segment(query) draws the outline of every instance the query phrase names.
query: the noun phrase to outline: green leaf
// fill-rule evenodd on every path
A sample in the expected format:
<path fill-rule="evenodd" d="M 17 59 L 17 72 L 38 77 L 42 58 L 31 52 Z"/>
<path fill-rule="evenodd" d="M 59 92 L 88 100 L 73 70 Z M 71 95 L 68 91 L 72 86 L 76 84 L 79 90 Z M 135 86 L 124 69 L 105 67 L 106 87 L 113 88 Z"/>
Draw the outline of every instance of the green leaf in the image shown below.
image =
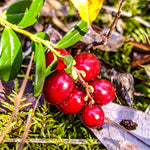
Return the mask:
<path fill-rule="evenodd" d="M 7 8 L 5 13 L 3 14 L 6 15 L 7 20 L 12 23 L 22 27 L 23 28 L 29 27 L 30 26 L 34 24 L 37 20 L 38 15 L 43 5 L 44 1 L 45 0 L 20 0 L 15 2 Z"/>
<path fill-rule="evenodd" d="M 80 20 L 74 27 L 69 30 L 69 32 L 67 32 L 65 36 L 57 43 L 56 48 L 66 48 L 71 46 L 76 43 L 85 35 L 88 30 L 87 25 L 87 23 L 82 20 Z"/>
<path fill-rule="evenodd" d="M 36 54 L 34 59 L 36 63 L 36 68 L 35 77 L 34 92 L 34 96 L 37 97 L 42 91 L 44 85 L 45 77 L 46 64 L 45 60 L 45 56 L 44 49 L 41 43 L 35 43 L 35 48 Z"/>
<path fill-rule="evenodd" d="M 0 74 L 2 78 L 4 81 L 8 81 L 14 79 L 17 75 L 20 70 L 22 62 L 22 48 L 21 43 L 14 31 L 10 28 L 5 28 L 2 34 L 2 35 L 0 43 L 0 54 L 1 52 L 0 61 Z"/>
<path fill-rule="evenodd" d="M 58 63 L 58 61 L 56 57 L 51 64 L 46 68 L 46 74 L 45 72 L 46 76 L 46 77 L 55 71 Z"/>
<path fill-rule="evenodd" d="M 6 15 L 8 21 L 14 24 L 19 24 L 19 23 L 22 19 L 25 13 L 26 9 L 30 9 L 29 8 L 32 2 L 32 0 L 21 0 L 17 1 L 12 4 L 7 8 L 5 13 L 3 14 Z"/>
<path fill-rule="evenodd" d="M 66 64 L 67 68 L 65 68 L 66 73 L 70 73 L 71 72 L 71 68 L 73 64 L 73 57 L 70 55 L 66 55 L 62 57 L 61 58 L 65 64 Z"/>
<path fill-rule="evenodd" d="M 32 4 L 31 5 L 29 10 L 27 9 L 26 8 L 25 14 L 23 18 L 19 24 L 18 25 L 23 27 L 25 27 L 23 28 L 28 27 L 32 25 L 37 21 L 38 15 L 43 5 L 44 1 L 45 0 L 33 0 Z"/>
<path fill-rule="evenodd" d="M 47 33 L 43 32 L 38 32 L 36 35 L 36 36 L 41 38 L 45 40 L 49 40 L 49 35 Z"/>
<path fill-rule="evenodd" d="M 49 35 L 48 34 L 43 32 L 40 32 L 36 34 L 36 36 L 45 40 L 49 40 Z M 32 44 L 32 50 L 33 52 L 34 50 L 35 52 L 34 56 L 34 58 L 36 58 L 37 52 L 37 51 L 35 51 L 35 47 L 35 42 L 32 42 L 31 46 Z M 43 46 L 45 52 L 47 49 L 47 47 Z M 34 59 L 34 61 L 35 61 L 35 60 Z"/>

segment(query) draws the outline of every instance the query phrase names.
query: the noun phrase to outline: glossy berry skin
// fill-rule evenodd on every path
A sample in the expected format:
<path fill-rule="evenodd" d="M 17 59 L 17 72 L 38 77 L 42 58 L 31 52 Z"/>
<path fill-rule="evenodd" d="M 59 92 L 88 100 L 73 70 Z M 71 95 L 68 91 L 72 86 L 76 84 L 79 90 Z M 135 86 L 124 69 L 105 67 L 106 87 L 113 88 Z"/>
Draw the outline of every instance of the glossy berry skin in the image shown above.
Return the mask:
<path fill-rule="evenodd" d="M 84 90 L 75 88 L 74 89 L 72 92 L 72 93 L 67 100 L 57 106 L 58 109 L 64 113 L 69 114 L 75 114 L 79 112 L 83 107 L 85 103 L 84 98 L 86 94 L 85 94 Z"/>
<path fill-rule="evenodd" d="M 102 125 L 104 121 L 104 113 L 101 107 L 97 105 L 88 105 L 83 109 L 82 114 L 82 119 L 85 124 L 89 127 L 94 128 L 100 128 Z"/>
<path fill-rule="evenodd" d="M 98 59 L 95 55 L 91 53 L 84 52 L 82 53 L 81 53 L 75 56 L 74 58 L 76 62 L 76 63 L 75 67 L 79 70 L 83 70 L 86 74 L 86 77 L 84 79 L 85 81 L 89 81 L 95 78 L 96 78 L 100 71 L 100 63 Z"/>
<path fill-rule="evenodd" d="M 46 79 L 43 90 L 44 97 L 48 103 L 55 104 L 59 104 L 66 100 L 67 100 L 67 99 L 72 92 L 74 88 L 74 81 L 66 72 L 62 70 L 62 71 L 55 72 Z"/>
<path fill-rule="evenodd" d="M 90 95 L 92 95 L 95 102 L 100 105 L 105 105 L 107 104 L 114 99 L 115 95 L 115 91 L 113 85 L 108 80 L 104 79 L 97 79 L 99 78 L 96 79 L 92 81 L 91 81 L 89 85 L 90 85 L 94 88 L 94 92 Z"/>
<path fill-rule="evenodd" d="M 53 62 L 54 58 L 54 56 L 52 52 L 50 50 L 46 55 L 46 67 L 47 67 Z M 62 59 L 58 57 L 57 60 L 58 58 L 58 63 L 56 69 L 57 71 L 62 70 L 66 68 L 66 66 L 62 60 L 60 60 Z M 54 49 L 60 52 L 61 54 L 66 55 L 70 55 L 70 53 L 64 49 Z"/>

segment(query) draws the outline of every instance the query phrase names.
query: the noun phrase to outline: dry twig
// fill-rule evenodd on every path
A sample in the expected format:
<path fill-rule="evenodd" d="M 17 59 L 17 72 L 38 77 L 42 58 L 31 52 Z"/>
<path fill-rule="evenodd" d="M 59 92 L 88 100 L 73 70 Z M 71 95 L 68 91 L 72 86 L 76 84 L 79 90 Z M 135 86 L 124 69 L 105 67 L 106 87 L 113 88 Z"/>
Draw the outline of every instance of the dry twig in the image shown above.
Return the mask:
<path fill-rule="evenodd" d="M 0 137 L 0 144 L 2 142 L 10 127 L 12 122 L 13 122 L 14 118 L 16 117 L 19 110 L 20 101 L 21 101 L 23 94 L 25 90 L 26 85 L 27 83 L 31 68 L 34 55 L 34 52 L 33 52 L 31 57 L 29 65 L 24 79 L 22 85 L 18 94 L 16 97 L 16 100 L 14 101 L 16 101 L 14 110 L 12 114 L 11 118 L 8 124 L 4 130 L 1 136 Z"/>

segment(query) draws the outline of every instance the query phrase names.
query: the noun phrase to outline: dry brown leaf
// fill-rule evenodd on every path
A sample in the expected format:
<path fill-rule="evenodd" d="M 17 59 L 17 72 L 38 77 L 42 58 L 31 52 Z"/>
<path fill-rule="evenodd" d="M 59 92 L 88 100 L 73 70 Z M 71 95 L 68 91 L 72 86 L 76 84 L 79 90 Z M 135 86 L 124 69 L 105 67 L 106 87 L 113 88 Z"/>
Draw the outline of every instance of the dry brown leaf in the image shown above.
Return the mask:
<path fill-rule="evenodd" d="M 142 66 L 145 70 L 149 78 L 150 78 L 150 64 L 146 64 L 148 65 L 141 65 L 141 68 Z"/>
<path fill-rule="evenodd" d="M 120 150 L 120 142 L 128 142 L 132 144 L 136 147 L 140 149 L 146 150 L 150 150 L 150 125 L 149 127 L 150 121 L 150 115 L 135 109 L 128 107 L 119 105 L 111 102 L 111 103 L 102 107 L 106 116 L 119 125 L 117 126 L 106 120 L 105 120 L 101 130 L 93 129 L 90 128 L 90 129 L 99 140 L 106 146 L 108 150 Z M 135 130 L 131 130 L 131 131 L 124 129 L 119 128 L 118 126 L 120 126 L 119 123 L 123 120 L 132 120 L 137 123 L 138 126 L 137 126 Z"/>

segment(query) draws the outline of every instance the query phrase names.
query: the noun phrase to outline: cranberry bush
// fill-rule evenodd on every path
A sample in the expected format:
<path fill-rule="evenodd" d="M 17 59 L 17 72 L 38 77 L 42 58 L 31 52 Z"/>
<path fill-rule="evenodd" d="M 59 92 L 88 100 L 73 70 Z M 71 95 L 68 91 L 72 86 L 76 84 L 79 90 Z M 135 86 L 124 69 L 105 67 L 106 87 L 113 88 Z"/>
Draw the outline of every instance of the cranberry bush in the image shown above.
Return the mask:
<path fill-rule="evenodd" d="M 101 106 L 106 104 L 113 100 L 115 95 L 114 89 L 110 82 L 103 80 L 97 78 L 100 72 L 100 63 L 97 57 L 93 54 L 85 52 L 77 55 L 74 57 L 64 49 L 74 44 L 80 40 L 88 30 L 87 24 L 85 21 L 81 20 L 56 44 L 51 43 L 48 34 L 41 32 L 32 34 L 24 29 L 29 27 L 36 23 L 40 11 L 43 5 L 44 0 L 36 0 L 30 1 L 20 0 L 15 2 L 7 8 L 3 14 L 0 14 L 0 23 L 4 28 L 1 36 L 0 45 L 0 74 L 1 78 L 5 81 L 9 81 L 15 79 L 20 71 L 23 60 L 23 50 L 21 42 L 17 34 L 22 34 L 26 36 L 31 39 L 31 47 L 33 59 L 36 65 L 35 70 L 34 92 L 34 96 L 37 97 L 41 94 L 42 90 L 47 103 L 55 105 L 61 111 L 67 114 L 71 114 L 82 113 L 82 117 L 83 121 L 87 126 L 95 128 L 100 128 L 104 121 L 104 114 Z M 22 95 L 21 91 L 19 97 L 17 100 L 16 111 L 14 111 L 15 115 L 12 116 L 12 120 L 10 120 L 10 124 L 14 117 L 17 113 L 20 102 Z M 7 128 L 0 140 L 1 143 L 7 131 Z M 106 81 L 101 83 L 100 82 L 96 82 L 97 80 Z M 28 74 L 25 79 L 27 81 Z M 31 64 L 32 62 L 32 56 L 31 58 Z M 21 90 L 24 91 L 24 88 Z M 100 86 L 101 88 L 97 87 Z"/>

